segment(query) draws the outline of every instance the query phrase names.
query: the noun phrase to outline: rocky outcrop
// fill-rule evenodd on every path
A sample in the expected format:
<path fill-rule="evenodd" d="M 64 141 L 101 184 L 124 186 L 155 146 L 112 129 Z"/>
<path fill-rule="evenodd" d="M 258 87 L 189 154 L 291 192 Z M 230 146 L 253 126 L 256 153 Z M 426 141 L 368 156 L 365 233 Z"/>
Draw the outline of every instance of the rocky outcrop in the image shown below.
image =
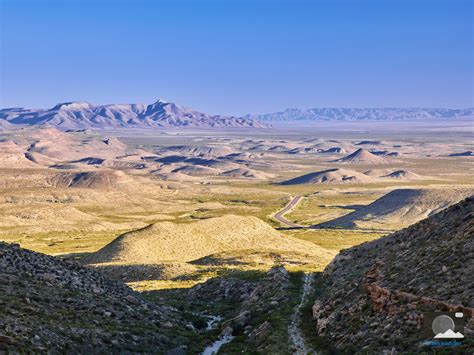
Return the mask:
<path fill-rule="evenodd" d="M 391 290 L 385 287 L 379 286 L 379 282 L 383 281 L 383 277 L 379 273 L 380 262 L 377 262 L 366 274 L 362 286 L 369 297 L 373 306 L 374 311 L 379 312 L 385 311 L 389 315 L 394 315 L 406 311 L 408 303 L 429 305 L 429 306 L 442 311 L 453 312 L 460 312 L 474 319 L 474 308 L 464 306 L 460 304 L 454 304 L 440 300 L 428 297 L 421 297 L 412 293 L 395 290 Z M 406 305 L 403 308 L 398 306 L 400 303 Z M 418 324 L 421 324 L 422 318 L 420 316 Z"/>
<path fill-rule="evenodd" d="M 149 303 L 122 283 L 109 279 L 94 270 L 86 268 L 72 260 L 64 260 L 23 249 L 17 246 L 0 242 L 0 351 L 18 351 L 22 353 L 39 353 L 49 351 L 56 353 L 117 353 L 167 350 L 177 346 L 177 341 L 165 325 L 170 322 L 175 329 L 183 329 L 186 323 L 182 321 L 177 313 L 171 309 Z"/>
<path fill-rule="evenodd" d="M 317 335 L 328 339 L 337 351 L 380 351 L 394 348 L 400 351 L 418 349 L 421 341 L 423 313 L 427 311 L 460 311 L 470 318 L 465 332 L 470 333 L 474 327 L 474 284 L 472 276 L 474 270 L 474 198 L 471 197 L 431 217 L 392 235 L 341 252 L 326 269 L 322 277 L 318 295 L 313 307 Z M 466 338 L 465 349 L 474 349 L 474 344 Z"/>

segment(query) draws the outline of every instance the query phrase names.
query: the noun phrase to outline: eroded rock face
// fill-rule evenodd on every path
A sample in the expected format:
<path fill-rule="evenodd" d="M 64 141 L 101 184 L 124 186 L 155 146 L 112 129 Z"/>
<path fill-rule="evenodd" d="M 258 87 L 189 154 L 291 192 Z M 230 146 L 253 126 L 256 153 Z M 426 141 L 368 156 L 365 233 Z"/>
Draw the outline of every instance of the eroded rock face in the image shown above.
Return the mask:
<path fill-rule="evenodd" d="M 472 276 L 474 272 L 474 198 L 471 197 L 433 216 L 406 229 L 375 241 L 343 251 L 326 269 L 322 277 L 321 292 L 313 306 L 313 315 L 316 322 L 316 334 L 330 339 L 338 350 L 382 350 L 394 348 L 400 350 L 416 349 L 421 340 L 422 315 L 424 310 L 461 311 L 471 318 L 465 333 L 470 333 L 474 327 L 474 280 Z"/>
<path fill-rule="evenodd" d="M 251 332 L 249 333 L 248 337 L 251 341 L 256 342 L 260 342 L 264 340 L 270 333 L 272 328 L 271 324 L 269 321 L 265 321 L 255 329 Z"/>
<path fill-rule="evenodd" d="M 23 249 L 16 245 L 0 243 L 0 350 L 8 350 L 24 352 L 40 352 L 45 351 L 81 353 L 105 353 L 167 350 L 177 345 L 171 333 L 163 330 L 167 322 L 173 319 L 173 327 L 184 328 L 185 324 L 173 310 L 146 302 L 137 294 L 123 284 L 107 278 L 94 270 L 86 268 L 71 260 L 64 260 Z"/>

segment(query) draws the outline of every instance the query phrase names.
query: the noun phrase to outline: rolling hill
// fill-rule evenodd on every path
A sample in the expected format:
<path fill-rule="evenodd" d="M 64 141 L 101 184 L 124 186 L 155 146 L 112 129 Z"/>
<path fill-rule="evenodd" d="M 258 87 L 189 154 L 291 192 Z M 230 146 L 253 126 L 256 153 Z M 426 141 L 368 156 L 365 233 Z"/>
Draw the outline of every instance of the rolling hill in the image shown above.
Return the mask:
<path fill-rule="evenodd" d="M 389 162 L 385 158 L 378 156 L 365 149 L 361 148 L 342 158 L 336 160 L 335 162 L 351 164 L 386 164 Z"/>
<path fill-rule="evenodd" d="M 289 237 L 284 237 L 270 226 L 256 217 L 231 215 L 221 216 L 184 224 L 182 223 L 160 222 L 140 230 L 123 234 L 97 252 L 87 257 L 86 261 L 92 264 L 114 262 L 133 264 L 157 264 L 165 262 L 188 262 L 218 253 L 227 252 L 239 252 L 247 250 L 253 250 L 280 253 L 298 253 L 302 255 L 325 258 L 331 258 L 331 253 L 319 247 L 312 243 Z"/>
<path fill-rule="evenodd" d="M 396 179 L 416 179 L 421 177 L 417 174 L 407 170 L 396 170 L 384 176 L 385 177 Z"/>
<path fill-rule="evenodd" d="M 366 181 L 372 179 L 368 176 L 363 174 L 356 171 L 344 169 L 330 169 L 322 171 L 307 174 L 288 180 L 284 181 L 279 184 L 284 185 L 312 184 L 328 183 L 350 183 Z"/>

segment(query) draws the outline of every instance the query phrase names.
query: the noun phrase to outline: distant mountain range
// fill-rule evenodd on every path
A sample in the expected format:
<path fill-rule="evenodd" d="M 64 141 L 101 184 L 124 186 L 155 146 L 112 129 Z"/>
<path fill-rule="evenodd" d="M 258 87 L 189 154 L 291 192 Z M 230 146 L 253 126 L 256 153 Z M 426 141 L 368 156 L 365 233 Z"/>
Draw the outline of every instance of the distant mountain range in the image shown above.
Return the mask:
<path fill-rule="evenodd" d="M 434 108 L 330 108 L 290 109 L 280 112 L 257 115 L 248 114 L 242 117 L 211 115 L 161 100 L 151 104 L 121 104 L 95 105 L 85 102 L 69 102 L 59 104 L 50 109 L 40 109 L 8 108 L 0 110 L 0 129 L 6 129 L 21 125 L 51 125 L 64 130 L 71 129 L 84 129 L 93 128 L 100 129 L 123 128 L 174 128 L 179 127 L 202 128 L 269 128 L 272 122 L 315 121 L 346 121 L 369 120 L 391 120 L 446 119 L 474 118 L 474 108 L 460 109 Z"/>
<path fill-rule="evenodd" d="M 438 108 L 319 108 L 301 109 L 294 108 L 279 112 L 257 115 L 246 115 L 245 118 L 258 120 L 264 122 L 291 121 L 309 121 L 314 120 L 333 121 L 342 120 L 340 121 L 361 120 L 389 120 L 422 119 L 450 119 L 474 117 L 474 108 L 460 109 Z"/>
<path fill-rule="evenodd" d="M 51 125 L 63 129 L 76 129 L 97 128 L 101 129 L 120 128 L 144 128 L 205 127 L 227 128 L 231 127 L 242 128 L 248 127 L 261 128 L 269 126 L 252 118 L 214 115 L 210 115 L 161 100 L 149 105 L 143 104 L 125 104 L 95 105 L 85 102 L 71 102 L 59 104 L 50 109 L 35 109 L 13 108 L 0 110 L 0 127 L 6 128 L 15 125 Z"/>

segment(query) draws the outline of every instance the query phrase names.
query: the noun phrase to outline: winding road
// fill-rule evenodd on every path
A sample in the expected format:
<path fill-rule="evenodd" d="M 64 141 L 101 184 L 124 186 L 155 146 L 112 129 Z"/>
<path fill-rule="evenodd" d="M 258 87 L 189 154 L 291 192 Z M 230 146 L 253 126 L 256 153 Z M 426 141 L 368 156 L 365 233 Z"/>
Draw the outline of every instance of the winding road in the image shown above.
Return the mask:
<path fill-rule="evenodd" d="M 290 201 L 284 208 L 277 212 L 273 215 L 274 219 L 285 225 L 295 228 L 302 228 L 304 227 L 300 225 L 292 222 L 286 219 L 284 216 L 287 213 L 294 207 L 302 200 L 303 196 L 299 195 L 293 197 Z"/>

